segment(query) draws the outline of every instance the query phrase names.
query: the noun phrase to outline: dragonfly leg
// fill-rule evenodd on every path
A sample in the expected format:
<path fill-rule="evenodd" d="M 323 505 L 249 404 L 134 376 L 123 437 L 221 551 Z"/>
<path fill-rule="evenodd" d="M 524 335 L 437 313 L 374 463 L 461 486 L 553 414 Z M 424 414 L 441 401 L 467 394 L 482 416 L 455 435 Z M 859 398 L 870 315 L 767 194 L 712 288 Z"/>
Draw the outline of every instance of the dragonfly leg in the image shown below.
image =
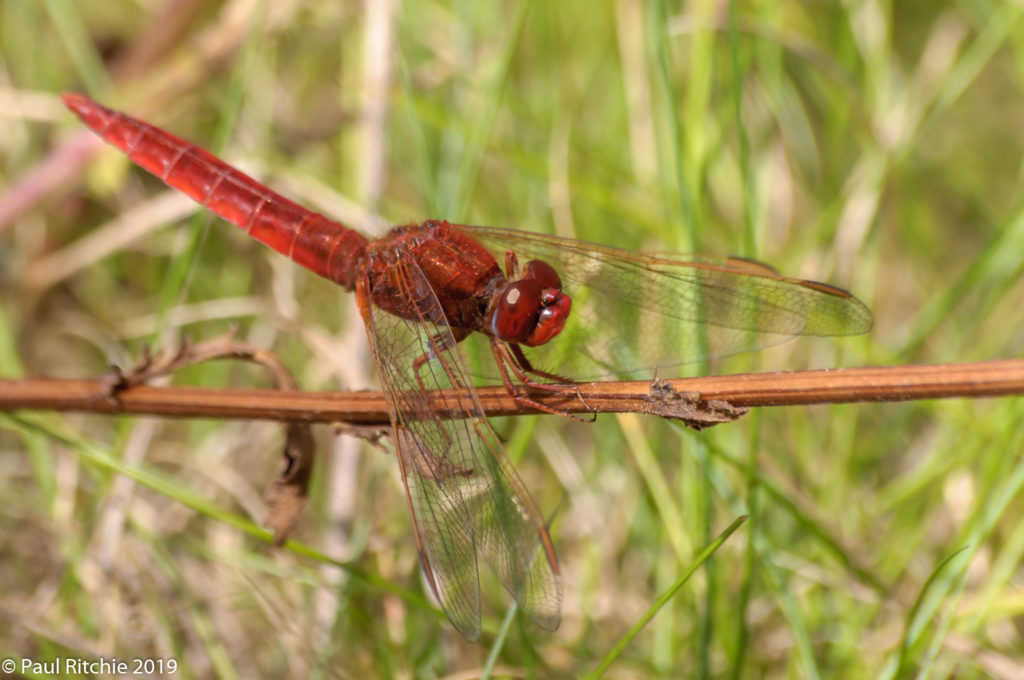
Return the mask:
<path fill-rule="evenodd" d="M 519 268 L 518 263 L 518 258 L 512 249 L 506 250 L 505 257 L 505 265 L 506 275 L 509 280 L 515 280 L 518 276 L 518 272 Z"/>
<path fill-rule="evenodd" d="M 534 368 L 518 346 L 512 343 L 504 343 L 492 337 L 491 345 L 501 376 L 503 384 L 511 396 L 519 403 L 552 414 L 570 418 L 582 422 L 592 422 L 592 420 L 583 419 L 567 411 L 555 409 L 519 393 L 509 374 L 509 368 L 520 383 L 526 387 L 561 393 L 574 392 L 581 403 L 589 409 L 577 384 L 569 379 L 539 370 Z M 530 374 L 556 381 L 555 383 L 541 383 L 531 378 Z"/>
<path fill-rule="evenodd" d="M 403 469 L 414 468 L 422 478 L 437 481 L 443 481 L 455 476 L 469 477 L 474 474 L 473 468 L 455 465 L 439 456 L 427 446 L 409 429 L 392 421 L 392 435 L 395 442 L 397 452 L 402 461 Z M 416 381 L 421 391 L 428 392 L 420 375 L 420 368 L 433 357 L 442 353 L 466 336 L 464 332 L 460 334 L 453 331 L 453 334 L 438 334 L 430 339 L 431 350 L 414 360 L 412 364 Z M 371 346 L 375 346 L 372 333 L 373 323 L 368 280 L 365 276 L 357 281 L 355 290 L 357 306 L 370 336 Z M 445 436 L 448 445 L 453 444 L 443 428 L 440 432 Z M 452 340 L 454 334 L 456 339 Z"/>
<path fill-rule="evenodd" d="M 469 332 L 461 329 L 450 329 L 449 333 L 440 332 L 430 338 L 431 350 L 420 355 L 413 360 L 412 365 L 413 373 L 419 389 L 424 393 L 429 392 L 421 376 L 421 368 L 433 359 L 440 359 L 443 366 L 445 361 L 441 357 L 463 339 L 468 336 Z M 465 387 L 458 382 L 455 376 L 446 371 L 454 389 L 459 389 Z M 447 438 L 447 432 L 442 429 L 442 434 Z M 452 442 L 448 440 L 446 445 L 451 446 Z M 464 473 L 460 469 L 459 474 Z M 472 470 L 467 471 L 471 474 Z"/>
<path fill-rule="evenodd" d="M 405 445 L 399 448 L 400 453 L 406 465 L 410 464 L 416 468 L 422 478 L 433 481 L 442 482 L 456 476 L 463 477 L 471 477 L 475 473 L 473 468 L 455 465 L 445 460 L 427 446 L 419 445 L 415 440 L 415 436 L 407 430 L 404 433 L 406 438 Z"/>
<path fill-rule="evenodd" d="M 420 371 L 423 366 L 432 359 L 439 358 L 468 336 L 469 331 L 453 328 L 450 333 L 440 332 L 430 339 L 431 350 L 417 357 L 412 363 L 413 372 L 418 385 L 422 391 L 426 392 L 427 390 L 421 376 Z M 449 379 L 453 382 L 453 388 L 461 388 L 454 376 L 449 375 Z"/>
<path fill-rule="evenodd" d="M 572 380 L 559 375 L 543 371 L 535 368 L 523 352 L 520 345 L 509 343 L 507 346 L 515 360 L 515 363 L 524 374 L 531 374 L 549 380 L 553 381 L 558 385 L 552 385 L 549 383 L 540 383 L 526 379 L 522 381 L 529 385 L 542 388 L 575 385 L 577 384 Z"/>

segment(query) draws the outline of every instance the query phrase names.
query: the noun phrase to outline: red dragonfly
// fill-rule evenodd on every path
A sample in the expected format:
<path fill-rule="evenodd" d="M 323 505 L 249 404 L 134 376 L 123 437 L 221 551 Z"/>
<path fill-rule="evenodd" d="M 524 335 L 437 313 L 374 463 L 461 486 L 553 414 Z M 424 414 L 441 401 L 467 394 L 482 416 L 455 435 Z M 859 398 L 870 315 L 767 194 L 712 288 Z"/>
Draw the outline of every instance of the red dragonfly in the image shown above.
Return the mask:
<path fill-rule="evenodd" d="M 739 258 L 639 253 L 552 236 L 431 221 L 398 227 L 375 240 L 292 202 L 205 151 L 165 131 L 72 93 L 63 95 L 64 102 L 90 128 L 140 166 L 294 262 L 355 292 L 387 403 L 422 567 L 434 594 L 456 629 L 473 641 L 480 636 L 479 556 L 491 566 L 504 586 L 539 627 L 552 631 L 559 626 L 562 589 L 557 559 L 543 516 L 509 461 L 480 404 L 456 345 L 475 334 L 489 342 L 498 376 L 517 400 L 536 405 L 511 380 L 533 387 L 565 388 L 569 381 L 533 367 L 553 365 L 573 376 L 623 374 L 631 369 L 670 366 L 768 345 L 796 335 L 839 335 L 865 333 L 872 324 L 870 311 L 847 291 L 822 283 L 783 277 L 766 265 Z M 456 420 L 439 416 L 454 407 L 464 416 Z"/>

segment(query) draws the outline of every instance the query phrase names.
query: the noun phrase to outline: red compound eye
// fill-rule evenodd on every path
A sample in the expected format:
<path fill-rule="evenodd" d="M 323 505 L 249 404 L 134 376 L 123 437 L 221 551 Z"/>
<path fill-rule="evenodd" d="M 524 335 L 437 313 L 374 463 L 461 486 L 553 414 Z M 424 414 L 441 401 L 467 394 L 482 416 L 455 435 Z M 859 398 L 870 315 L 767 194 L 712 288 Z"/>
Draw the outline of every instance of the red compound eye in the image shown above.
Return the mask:
<path fill-rule="evenodd" d="M 561 290 L 562 284 L 559 276 L 553 267 L 542 261 L 536 260 L 531 260 L 526 265 L 523 279 L 531 279 L 535 281 L 539 284 L 541 289 L 554 289 Z"/>
<path fill-rule="evenodd" d="M 541 286 L 537 281 L 525 278 L 507 285 L 495 308 L 492 318 L 492 333 L 501 340 L 519 343 L 525 342 L 535 330 L 541 307 Z"/>
<path fill-rule="evenodd" d="M 561 292 L 561 280 L 555 269 L 543 261 L 532 260 L 527 263 L 519 280 L 508 284 L 502 293 L 500 299 L 495 306 L 491 322 L 492 335 L 502 340 L 532 346 L 542 345 L 557 335 L 564 328 L 571 306 L 571 299 Z"/>

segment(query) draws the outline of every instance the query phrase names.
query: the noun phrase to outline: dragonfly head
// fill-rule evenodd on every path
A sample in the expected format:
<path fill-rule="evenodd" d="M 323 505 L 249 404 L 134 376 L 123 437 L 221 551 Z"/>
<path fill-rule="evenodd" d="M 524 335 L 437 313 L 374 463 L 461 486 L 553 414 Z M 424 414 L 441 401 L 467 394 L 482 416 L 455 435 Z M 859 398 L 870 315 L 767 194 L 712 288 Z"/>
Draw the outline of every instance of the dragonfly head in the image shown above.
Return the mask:
<path fill-rule="evenodd" d="M 571 299 L 561 291 L 562 284 L 557 272 L 547 263 L 537 260 L 527 262 L 522 277 L 514 281 L 510 281 L 502 291 L 493 307 L 491 329 L 494 336 L 502 340 L 532 346 L 538 346 L 546 343 L 559 334 L 567 321 L 571 307 Z"/>

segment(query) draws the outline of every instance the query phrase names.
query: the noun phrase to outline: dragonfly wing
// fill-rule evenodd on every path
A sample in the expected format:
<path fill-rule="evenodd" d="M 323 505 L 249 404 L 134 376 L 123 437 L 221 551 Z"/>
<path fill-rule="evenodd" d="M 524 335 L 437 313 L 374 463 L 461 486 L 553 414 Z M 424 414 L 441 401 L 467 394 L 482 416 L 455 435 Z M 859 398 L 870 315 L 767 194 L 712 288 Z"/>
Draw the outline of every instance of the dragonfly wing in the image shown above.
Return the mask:
<path fill-rule="evenodd" d="M 865 305 L 845 291 L 825 284 L 780 276 L 767 265 L 740 258 L 634 252 L 560 237 L 503 229 L 459 226 L 502 260 L 507 249 L 516 253 L 520 262 L 536 258 L 550 263 L 561 275 L 564 288 L 573 299 L 573 313 L 559 340 L 527 352 L 538 367 L 582 377 L 685 364 L 706 358 L 721 357 L 782 342 L 796 335 L 843 335 L 864 333 L 871 328 L 871 314 Z"/>
<path fill-rule="evenodd" d="M 480 606 L 478 554 L 484 558 L 525 611 L 543 629 L 554 630 L 560 622 L 561 587 L 557 563 L 547 529 L 531 497 L 506 456 L 500 441 L 488 422 L 463 365 L 449 326 L 429 320 L 443 319 L 440 304 L 419 267 L 408 257 L 393 266 L 393 277 L 408 298 L 418 301 L 419 319 L 402 319 L 364 302 L 374 297 L 368 279 L 362 280 L 364 317 L 380 380 L 387 397 L 401 469 L 425 574 L 445 612 L 458 630 L 473 641 L 480 637 Z M 418 357 L 429 357 L 418 370 L 422 388 L 412 365 Z"/>

